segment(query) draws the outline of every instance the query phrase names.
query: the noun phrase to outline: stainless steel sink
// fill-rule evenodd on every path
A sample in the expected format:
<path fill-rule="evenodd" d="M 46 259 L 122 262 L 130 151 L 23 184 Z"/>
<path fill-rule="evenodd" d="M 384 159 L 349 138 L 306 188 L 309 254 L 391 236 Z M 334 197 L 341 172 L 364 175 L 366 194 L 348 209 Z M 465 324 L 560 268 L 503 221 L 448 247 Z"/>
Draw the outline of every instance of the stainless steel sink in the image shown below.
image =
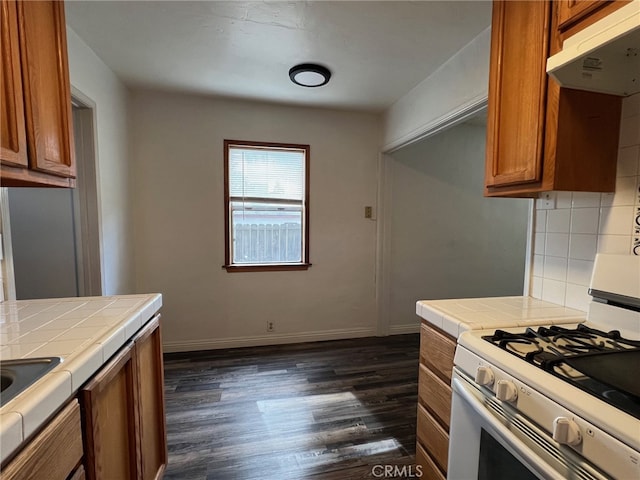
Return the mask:
<path fill-rule="evenodd" d="M 0 361 L 0 406 L 8 402 L 31 385 L 61 362 L 61 357 L 46 357 L 38 358 Z"/>

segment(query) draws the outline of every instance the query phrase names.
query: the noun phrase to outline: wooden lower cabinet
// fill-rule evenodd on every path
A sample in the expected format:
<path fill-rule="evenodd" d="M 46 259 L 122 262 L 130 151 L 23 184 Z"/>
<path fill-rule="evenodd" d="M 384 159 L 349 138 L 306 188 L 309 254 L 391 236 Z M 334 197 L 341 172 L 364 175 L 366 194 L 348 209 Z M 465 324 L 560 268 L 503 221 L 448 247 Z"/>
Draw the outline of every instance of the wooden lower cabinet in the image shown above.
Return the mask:
<path fill-rule="evenodd" d="M 65 406 L 47 425 L 2 471 L 1 478 L 5 480 L 30 480 L 35 479 L 64 480 L 70 477 L 75 479 L 84 477 L 73 477 L 78 468 L 82 467 L 81 463 L 83 452 L 80 409 L 78 402 L 75 398 Z"/>
<path fill-rule="evenodd" d="M 80 393 L 84 419 L 85 469 L 86 478 L 90 480 L 129 480 L 141 480 L 161 478 L 167 460 L 164 409 L 162 362 L 159 316 L 155 316 L 90 382 L 84 386 Z"/>
<path fill-rule="evenodd" d="M 86 474 L 89 479 L 137 479 L 139 470 L 136 442 L 136 435 L 138 428 L 137 410 L 135 406 L 138 400 L 135 387 L 133 349 L 129 345 L 98 373 L 82 390 L 80 396 L 83 405 L 85 424 L 85 456 Z"/>
<path fill-rule="evenodd" d="M 453 361 L 456 345 L 456 340 L 444 332 L 424 322 L 421 327 L 421 332 L 420 361 L 428 369 L 448 384 L 451 380 L 453 365 Z"/>
<path fill-rule="evenodd" d="M 448 456 L 449 426 L 451 411 L 451 400 L 452 392 L 450 386 L 456 340 L 447 334 L 424 321 L 421 327 L 421 336 L 417 420 L 416 464 L 421 466 L 423 473 L 422 478 L 431 479 L 446 479 Z"/>
<path fill-rule="evenodd" d="M 141 467 L 141 480 L 153 480 L 162 477 L 167 461 L 166 426 L 164 410 L 164 378 L 161 334 L 158 318 L 155 318 L 150 326 L 144 329 L 134 340 L 134 357 L 136 362 L 137 380 L 137 389 L 139 396 L 139 420 Z"/>
<path fill-rule="evenodd" d="M 448 442 L 449 438 L 448 433 L 439 423 L 422 405 L 418 405 L 417 424 L 417 438 L 419 443 L 423 445 L 425 450 L 443 472 L 446 472 L 448 459 Z"/>
<path fill-rule="evenodd" d="M 452 392 L 451 387 L 443 381 L 423 365 L 419 366 L 419 400 L 423 405 L 427 405 L 430 410 L 445 428 L 449 428 L 450 423 Z"/>
<path fill-rule="evenodd" d="M 422 475 L 420 478 L 423 480 L 445 480 L 445 476 L 426 452 L 419 442 L 416 447 L 416 464 L 420 466 Z"/>
<path fill-rule="evenodd" d="M 67 479 L 69 480 L 85 480 L 86 478 L 85 471 L 83 465 L 80 465 L 76 471 L 72 474 L 73 475 Z"/>

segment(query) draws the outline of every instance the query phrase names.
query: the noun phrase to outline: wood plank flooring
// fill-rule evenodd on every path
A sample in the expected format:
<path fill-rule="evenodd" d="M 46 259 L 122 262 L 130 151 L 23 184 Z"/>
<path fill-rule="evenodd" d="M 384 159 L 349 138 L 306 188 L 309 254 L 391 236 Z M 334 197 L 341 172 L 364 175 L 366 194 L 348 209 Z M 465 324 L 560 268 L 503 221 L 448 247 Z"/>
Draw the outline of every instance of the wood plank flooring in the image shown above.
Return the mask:
<path fill-rule="evenodd" d="M 169 459 L 164 479 L 199 480 L 292 480 L 319 479 L 334 480 L 371 479 L 374 465 L 414 465 L 415 445 L 419 336 L 411 335 L 332 341 L 279 346 L 233 349 L 165 355 L 165 386 Z"/>

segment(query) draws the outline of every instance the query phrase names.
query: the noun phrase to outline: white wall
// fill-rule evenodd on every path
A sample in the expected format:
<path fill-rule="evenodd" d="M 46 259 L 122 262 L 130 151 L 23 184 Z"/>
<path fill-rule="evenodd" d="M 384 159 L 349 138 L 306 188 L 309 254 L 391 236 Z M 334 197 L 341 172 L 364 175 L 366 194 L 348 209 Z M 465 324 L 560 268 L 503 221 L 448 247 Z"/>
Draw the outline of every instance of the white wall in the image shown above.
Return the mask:
<path fill-rule="evenodd" d="M 390 317 L 391 332 L 409 331 L 419 323 L 415 313 L 415 301 L 424 299 L 522 295 L 525 264 L 525 253 L 530 199 L 483 198 L 484 162 L 486 127 L 462 124 L 435 136 L 392 153 L 393 162 L 391 183 L 392 195 L 391 216 L 385 241 L 391 244 L 389 277 L 385 283 L 390 289 L 388 313 Z"/>
<path fill-rule="evenodd" d="M 104 295 L 132 293 L 135 285 L 134 269 L 130 159 L 128 150 L 129 132 L 127 121 L 128 90 L 113 73 L 73 30 L 67 28 L 70 79 L 72 86 L 95 103 L 96 123 L 98 200 L 100 213 L 102 257 L 102 282 Z"/>
<path fill-rule="evenodd" d="M 535 297 L 586 311 L 591 297 L 587 293 L 596 253 L 640 254 L 640 93 L 623 100 L 615 193 L 556 192 L 557 200 L 554 210 L 544 210 L 542 201 L 536 200 L 536 211 L 534 241 L 534 254 L 532 260 L 530 294 Z"/>
<path fill-rule="evenodd" d="M 364 205 L 374 205 L 376 194 L 376 174 L 380 134 L 380 117 L 369 114 L 301 108 L 146 91 L 135 91 L 132 95 L 132 140 L 135 168 L 135 207 L 137 290 L 163 292 L 164 343 L 168 350 L 183 350 L 371 335 L 375 334 L 375 222 L 364 218 Z M 308 271 L 227 273 L 224 268 L 223 141 L 229 139 L 309 144 L 311 148 L 310 186 L 310 260 L 313 265 Z M 275 333 L 266 334 L 266 321 L 275 322 Z"/>
<path fill-rule="evenodd" d="M 383 151 L 390 151 L 415 140 L 443 125 L 450 124 L 460 118 L 475 112 L 484 107 L 488 93 L 490 38 L 490 29 L 489 27 L 446 62 L 432 74 L 393 104 L 385 113 L 383 131 Z"/>

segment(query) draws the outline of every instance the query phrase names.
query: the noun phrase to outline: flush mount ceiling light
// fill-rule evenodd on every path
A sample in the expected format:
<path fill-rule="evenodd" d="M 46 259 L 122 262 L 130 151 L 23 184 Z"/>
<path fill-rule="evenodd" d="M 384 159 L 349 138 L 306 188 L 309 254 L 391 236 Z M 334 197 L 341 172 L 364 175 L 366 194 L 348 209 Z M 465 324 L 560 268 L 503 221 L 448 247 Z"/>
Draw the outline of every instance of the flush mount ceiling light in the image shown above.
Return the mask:
<path fill-rule="evenodd" d="M 324 66 L 308 63 L 310 64 L 300 64 L 293 67 L 289 70 L 289 76 L 292 82 L 298 85 L 306 87 L 318 87 L 327 84 L 331 77 L 331 72 Z"/>

